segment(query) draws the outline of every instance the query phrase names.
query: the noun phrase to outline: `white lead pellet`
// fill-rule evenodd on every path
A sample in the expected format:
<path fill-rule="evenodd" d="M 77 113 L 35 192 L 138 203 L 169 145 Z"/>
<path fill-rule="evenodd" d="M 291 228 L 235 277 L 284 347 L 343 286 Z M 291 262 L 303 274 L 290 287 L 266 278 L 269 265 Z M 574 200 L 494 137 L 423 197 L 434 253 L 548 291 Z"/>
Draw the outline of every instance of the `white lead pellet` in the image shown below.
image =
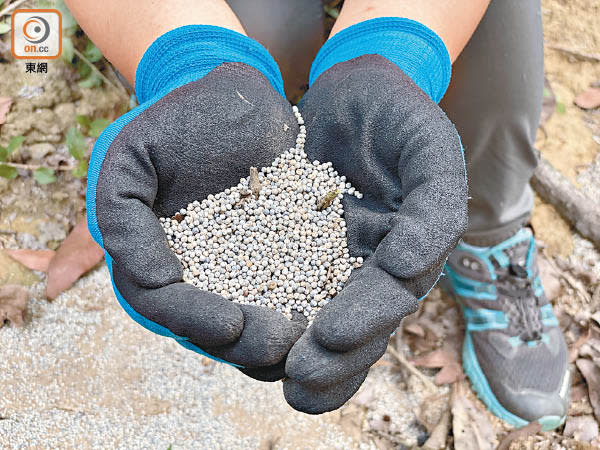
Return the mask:
<path fill-rule="evenodd" d="M 294 106 L 293 111 L 300 127 L 295 146 L 284 152 L 272 162 L 271 166 L 262 168 L 258 173 L 259 191 L 256 198 L 256 174 L 241 179 L 240 183 L 217 194 L 210 194 L 205 200 L 192 202 L 173 217 L 160 219 L 169 244 L 184 268 L 183 279 L 196 287 L 216 293 L 239 304 L 250 304 L 267 307 L 280 312 L 291 320 L 293 310 L 307 317 L 310 324 L 322 307 L 343 288 L 352 271 L 362 265 L 363 258 L 350 256 L 347 246 L 347 227 L 343 216 L 342 195 L 352 195 L 362 199 L 361 194 L 333 169 L 331 162 L 309 161 L 305 152 L 306 128 L 298 108 Z"/>

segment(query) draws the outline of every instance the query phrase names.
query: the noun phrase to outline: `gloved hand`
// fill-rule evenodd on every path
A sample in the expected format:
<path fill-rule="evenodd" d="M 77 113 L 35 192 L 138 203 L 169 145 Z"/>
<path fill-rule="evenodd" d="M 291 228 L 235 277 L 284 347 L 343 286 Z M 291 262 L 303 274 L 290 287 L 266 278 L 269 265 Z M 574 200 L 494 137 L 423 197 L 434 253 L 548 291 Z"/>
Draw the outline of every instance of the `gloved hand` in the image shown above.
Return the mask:
<path fill-rule="evenodd" d="M 455 128 L 436 103 L 440 100 L 449 82 L 450 61 L 443 43 L 432 31 L 415 22 L 397 18 L 383 18 L 360 23 L 338 33 L 325 44 L 317 56 L 311 70 L 311 85 L 300 106 L 307 130 L 305 150 L 311 160 L 330 161 L 335 169 L 364 195 L 362 200 L 348 194 L 343 199 L 350 255 L 366 259 L 363 267 L 353 272 L 344 289 L 318 313 L 312 325 L 292 348 L 287 358 L 284 394 L 289 404 L 297 410 L 315 414 L 339 408 L 356 392 L 366 377 L 369 369 L 385 352 L 390 334 L 399 326 L 402 318 L 416 310 L 419 299 L 425 296 L 438 279 L 447 256 L 457 243 L 467 224 L 467 187 L 461 143 Z"/>
<path fill-rule="evenodd" d="M 87 198 L 89 228 L 94 238 L 106 251 L 106 258 L 118 300 L 127 313 L 136 321 L 153 332 L 174 338 L 188 349 L 243 367 L 244 372 L 258 379 L 273 380 L 282 378 L 286 354 L 304 330 L 304 326 L 287 319 L 280 313 L 259 306 L 238 305 L 216 294 L 204 291 L 182 281 L 183 267 L 170 249 L 158 217 L 170 217 L 193 201 L 202 199 L 238 184 L 241 177 L 247 177 L 251 166 L 268 166 L 282 151 L 294 146 L 299 127 L 290 106 L 283 96 L 283 84 L 277 64 L 260 44 L 238 33 L 218 27 L 197 25 L 178 28 L 158 38 L 144 54 L 136 72 L 136 90 L 140 105 L 120 118 L 107 128 L 96 143 L 90 165 Z"/>

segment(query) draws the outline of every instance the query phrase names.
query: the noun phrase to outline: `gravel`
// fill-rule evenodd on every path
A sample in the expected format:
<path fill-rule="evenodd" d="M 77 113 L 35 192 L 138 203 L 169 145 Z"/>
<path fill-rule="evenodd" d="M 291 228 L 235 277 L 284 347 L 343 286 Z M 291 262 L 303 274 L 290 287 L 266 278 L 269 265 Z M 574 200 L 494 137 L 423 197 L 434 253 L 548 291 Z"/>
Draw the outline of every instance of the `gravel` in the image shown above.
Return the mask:
<path fill-rule="evenodd" d="M 363 262 L 362 258 L 351 257 L 347 245 L 347 230 L 341 198 L 346 194 L 361 198 L 362 194 L 334 170 L 330 162 L 309 161 L 304 150 L 306 131 L 298 108 L 293 109 L 301 128 L 294 147 L 284 152 L 268 166 L 261 169 L 251 168 L 249 178 L 242 178 L 238 185 L 199 201 L 192 202 L 173 217 L 160 219 L 170 246 L 184 266 L 184 280 L 204 290 L 211 291 L 240 304 L 251 304 L 268 307 L 284 314 L 290 319 L 294 310 L 304 314 L 311 323 L 318 311 L 343 288 L 353 269 L 360 267 Z"/>
<path fill-rule="evenodd" d="M 298 448 L 331 449 L 375 448 L 370 444 L 359 444 L 338 422 L 336 413 L 315 417 L 302 414 L 291 409 L 284 400 L 280 383 L 263 383 L 250 379 L 227 365 L 214 362 L 182 348 L 175 341 L 151 334 L 131 320 L 118 304 L 113 294 L 107 268 L 103 265 L 81 280 L 71 289 L 52 302 L 42 299 L 43 283 L 35 284 L 25 327 L 20 329 L 7 325 L 0 329 L 0 387 L 0 448 L 19 449 L 71 448 L 166 449 L 171 445 L 173 449 L 236 449 L 261 448 L 292 449 Z"/>

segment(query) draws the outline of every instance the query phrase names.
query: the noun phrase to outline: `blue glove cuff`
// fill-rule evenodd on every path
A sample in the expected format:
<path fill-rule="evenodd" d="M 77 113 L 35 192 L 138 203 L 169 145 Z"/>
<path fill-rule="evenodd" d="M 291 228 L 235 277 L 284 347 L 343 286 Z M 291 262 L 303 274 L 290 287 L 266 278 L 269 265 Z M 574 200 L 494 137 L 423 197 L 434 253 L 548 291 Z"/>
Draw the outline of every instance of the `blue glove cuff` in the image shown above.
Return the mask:
<path fill-rule="evenodd" d="M 451 73 L 451 61 L 447 50 L 441 38 L 430 29 L 418 22 L 409 19 L 396 17 L 382 17 L 361 22 L 345 29 L 336 34 L 325 43 L 318 53 L 312 65 L 309 78 L 309 86 L 325 71 L 334 65 L 367 54 L 377 54 L 383 56 L 403 70 L 415 83 L 437 103 L 441 100 L 449 84 Z"/>
<path fill-rule="evenodd" d="M 162 96 L 176 88 L 199 79 L 224 62 L 238 62 L 246 64 L 260 71 L 270 82 L 277 92 L 284 96 L 283 81 L 278 65 L 265 48 L 256 41 L 235 31 L 220 27 L 207 25 L 187 25 L 169 31 L 154 41 L 144 54 L 136 70 L 135 88 L 139 103 L 143 103 L 156 96 Z"/>

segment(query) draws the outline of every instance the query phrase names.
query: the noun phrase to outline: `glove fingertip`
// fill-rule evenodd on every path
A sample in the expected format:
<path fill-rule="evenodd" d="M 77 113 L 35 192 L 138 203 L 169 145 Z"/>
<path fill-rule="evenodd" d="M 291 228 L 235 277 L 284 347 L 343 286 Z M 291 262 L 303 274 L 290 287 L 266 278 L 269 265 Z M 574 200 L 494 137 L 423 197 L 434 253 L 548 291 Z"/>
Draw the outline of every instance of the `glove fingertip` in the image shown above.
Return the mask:
<path fill-rule="evenodd" d="M 284 396 L 289 405 L 296 410 L 307 414 L 316 415 L 335 410 L 344 405 L 358 390 L 368 375 L 368 369 L 345 381 L 326 388 L 317 389 L 313 389 L 292 379 L 286 379 L 283 383 L 283 388 Z"/>
<path fill-rule="evenodd" d="M 300 337 L 304 331 L 303 325 L 289 320 L 280 313 L 263 307 L 250 305 L 238 305 L 243 315 L 243 329 L 238 340 L 230 344 L 207 349 L 211 354 L 225 360 L 248 367 L 265 367 L 279 364 L 285 357 L 293 345 Z"/>
<path fill-rule="evenodd" d="M 354 349 L 361 345 L 361 340 L 352 339 L 353 331 L 355 329 L 354 322 L 350 320 L 346 322 L 338 320 L 329 320 L 325 316 L 318 324 L 314 323 L 314 337 L 317 342 L 324 347 L 333 351 L 346 352 Z"/>
<path fill-rule="evenodd" d="M 200 290 L 186 283 L 178 283 L 182 288 L 182 295 L 187 295 L 187 301 L 173 302 L 173 306 L 169 309 L 169 315 L 173 324 L 171 328 L 174 333 L 182 336 L 186 336 L 201 348 L 214 345 L 223 345 L 237 340 L 243 331 L 244 319 L 242 311 L 233 303 L 217 294 Z M 168 298 L 163 301 L 168 304 Z"/>
<path fill-rule="evenodd" d="M 313 324 L 315 339 L 326 348 L 333 351 L 344 352 L 353 350 L 372 341 L 375 337 L 390 334 L 397 328 L 402 318 L 416 310 L 418 303 L 414 295 L 407 291 L 402 282 L 371 262 L 369 266 L 363 266 L 354 279 L 333 299 L 322 309 Z"/>
<path fill-rule="evenodd" d="M 366 370 L 373 364 L 385 353 L 389 339 L 388 335 L 380 336 L 363 346 L 348 352 L 337 352 L 328 350 L 319 344 L 314 338 L 310 329 L 298 341 L 290 351 L 286 365 L 286 373 L 288 377 L 305 386 L 315 389 L 319 389 L 339 383 Z"/>

